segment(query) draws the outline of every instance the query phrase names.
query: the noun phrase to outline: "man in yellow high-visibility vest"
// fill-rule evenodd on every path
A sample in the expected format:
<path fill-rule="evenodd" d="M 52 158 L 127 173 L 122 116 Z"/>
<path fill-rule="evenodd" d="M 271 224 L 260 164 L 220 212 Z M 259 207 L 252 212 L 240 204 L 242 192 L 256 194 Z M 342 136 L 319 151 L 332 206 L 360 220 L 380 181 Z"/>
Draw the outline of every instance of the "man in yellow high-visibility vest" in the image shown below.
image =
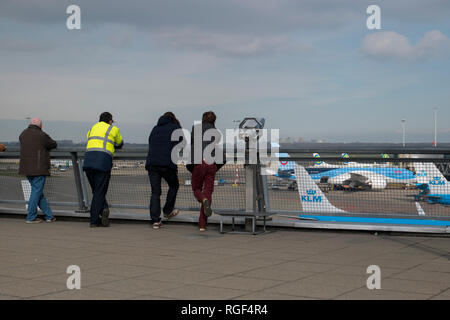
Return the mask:
<path fill-rule="evenodd" d="M 113 125 L 113 118 L 110 112 L 103 112 L 100 116 L 99 122 L 92 126 L 87 135 L 87 144 L 83 167 L 92 190 L 93 197 L 91 202 L 90 215 L 90 227 L 97 227 L 101 226 L 105 227 L 109 226 L 109 210 L 106 198 L 111 174 L 112 164 L 112 159 L 116 149 L 122 148 L 123 144 L 123 140 L 119 128 Z"/>

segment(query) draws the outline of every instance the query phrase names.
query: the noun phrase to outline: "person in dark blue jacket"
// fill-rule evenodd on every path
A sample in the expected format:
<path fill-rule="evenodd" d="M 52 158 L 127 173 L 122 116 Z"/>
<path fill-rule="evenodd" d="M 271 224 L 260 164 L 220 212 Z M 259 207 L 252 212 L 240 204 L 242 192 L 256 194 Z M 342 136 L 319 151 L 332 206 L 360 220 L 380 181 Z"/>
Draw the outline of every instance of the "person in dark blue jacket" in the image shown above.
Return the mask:
<path fill-rule="evenodd" d="M 179 187 L 179 183 L 177 171 L 177 164 L 173 162 L 171 156 L 172 150 L 180 141 L 172 141 L 172 133 L 176 130 L 181 128 L 180 123 L 172 112 L 167 112 L 160 117 L 157 124 L 152 130 L 148 139 L 149 147 L 146 163 L 146 169 L 148 172 L 151 188 L 150 211 L 151 222 L 154 229 L 159 229 L 162 225 L 160 216 L 161 210 L 160 197 L 162 192 L 161 187 L 162 177 L 166 181 L 169 187 L 165 204 L 163 208 L 164 217 L 169 219 L 177 215 L 179 210 L 175 208 L 176 197 Z"/>

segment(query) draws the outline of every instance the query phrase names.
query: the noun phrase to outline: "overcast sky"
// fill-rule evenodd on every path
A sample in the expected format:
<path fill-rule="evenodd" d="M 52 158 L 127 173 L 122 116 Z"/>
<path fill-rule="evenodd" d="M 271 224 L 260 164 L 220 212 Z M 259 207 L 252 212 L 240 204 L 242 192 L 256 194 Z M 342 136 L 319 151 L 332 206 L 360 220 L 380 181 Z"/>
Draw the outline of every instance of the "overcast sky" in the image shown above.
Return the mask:
<path fill-rule="evenodd" d="M 235 120 L 248 116 L 266 117 L 266 126 L 280 129 L 280 135 L 331 141 L 401 142 L 401 119 L 406 119 L 408 137 L 418 142 L 432 142 L 434 133 L 433 107 L 438 107 L 438 141 L 450 142 L 450 0 L 390 0 L 386 1 L 328 0 L 170 0 L 153 1 L 122 0 L 0 0 L 0 119 L 22 119 L 37 116 L 42 118 L 55 138 L 79 140 L 104 110 L 112 112 L 127 142 L 145 142 L 151 128 L 163 112 L 170 110 L 179 117 L 183 126 L 190 128 L 193 121 L 201 118 L 202 111 L 214 110 L 217 115 L 219 128 L 233 128 Z M 373 3 L 381 7 L 381 30 L 368 30 L 366 8 Z M 81 30 L 68 30 L 66 9 L 71 3 L 81 7 Z M 11 141 L 23 127 L 18 120 L 19 127 L 0 125 L 0 141 Z M 73 129 L 68 125 L 56 126 L 54 121 L 75 121 Z"/>

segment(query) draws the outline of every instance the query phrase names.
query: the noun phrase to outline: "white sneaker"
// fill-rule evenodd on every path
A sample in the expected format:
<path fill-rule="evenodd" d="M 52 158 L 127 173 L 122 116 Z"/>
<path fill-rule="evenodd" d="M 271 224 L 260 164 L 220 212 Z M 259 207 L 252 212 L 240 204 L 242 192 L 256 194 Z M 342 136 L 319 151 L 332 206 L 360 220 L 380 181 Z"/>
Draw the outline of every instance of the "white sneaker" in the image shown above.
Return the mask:
<path fill-rule="evenodd" d="M 161 222 L 157 222 L 153 223 L 153 229 L 159 229 L 163 226 Z"/>

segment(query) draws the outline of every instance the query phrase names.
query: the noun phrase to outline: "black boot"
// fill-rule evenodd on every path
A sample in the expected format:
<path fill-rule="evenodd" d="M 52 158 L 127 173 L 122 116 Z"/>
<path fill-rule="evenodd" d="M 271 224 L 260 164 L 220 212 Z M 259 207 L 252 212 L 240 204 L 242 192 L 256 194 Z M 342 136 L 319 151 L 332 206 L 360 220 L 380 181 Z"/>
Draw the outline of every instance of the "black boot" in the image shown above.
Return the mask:
<path fill-rule="evenodd" d="M 101 222 L 101 226 L 104 227 L 108 227 L 110 226 L 109 221 L 109 208 L 104 208 L 102 212 Z"/>

